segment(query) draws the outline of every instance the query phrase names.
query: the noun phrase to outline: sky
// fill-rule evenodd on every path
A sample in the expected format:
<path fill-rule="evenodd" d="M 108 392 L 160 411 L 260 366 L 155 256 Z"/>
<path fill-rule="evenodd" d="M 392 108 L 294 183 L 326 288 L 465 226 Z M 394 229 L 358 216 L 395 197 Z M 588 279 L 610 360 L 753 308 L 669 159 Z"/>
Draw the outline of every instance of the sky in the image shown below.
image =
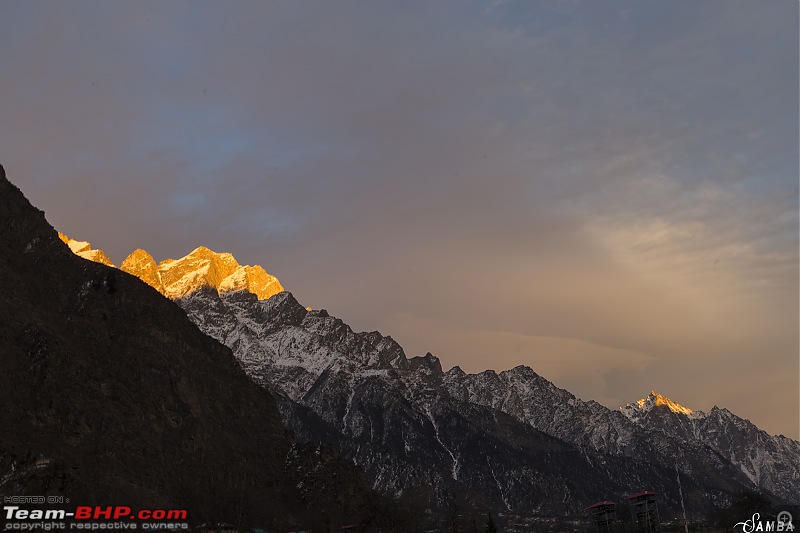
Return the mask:
<path fill-rule="evenodd" d="M 242 264 L 261 264 L 305 305 L 325 309 L 360 331 L 378 330 L 398 340 L 409 356 L 433 352 L 447 369 L 457 364 L 470 373 L 525 365 L 581 398 L 617 408 L 656 391 L 694 410 L 723 406 L 772 433 L 800 438 L 800 388 L 798 288 L 798 3 L 794 0 L 664 0 L 441 1 L 55 2 L 7 0 L 0 4 L 0 159 L 9 177 L 60 231 L 104 250 L 116 264 L 138 247 L 160 259 L 181 257 L 199 245 L 233 253 Z"/>

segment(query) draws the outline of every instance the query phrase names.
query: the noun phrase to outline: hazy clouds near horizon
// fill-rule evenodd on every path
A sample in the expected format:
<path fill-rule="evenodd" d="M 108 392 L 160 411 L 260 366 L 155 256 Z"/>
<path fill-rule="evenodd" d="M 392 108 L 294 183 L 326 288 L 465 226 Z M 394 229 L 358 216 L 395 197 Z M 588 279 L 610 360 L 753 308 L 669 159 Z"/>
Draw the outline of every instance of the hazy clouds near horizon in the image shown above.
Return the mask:
<path fill-rule="evenodd" d="M 105 250 L 117 264 L 134 248 L 145 248 L 159 259 L 183 255 L 200 244 L 232 253 L 243 263 L 262 264 L 307 306 L 324 307 L 359 330 L 379 330 L 396 338 L 411 356 L 434 351 L 447 367 L 457 364 L 471 372 L 525 364 L 578 396 L 616 407 L 640 398 L 653 389 L 691 408 L 725 406 L 771 432 L 800 437 L 798 337 L 798 4 L 793 1 L 555 1 L 547 2 L 243 2 L 221 4 L 212 2 L 6 2 L 0 5 L 0 158 L 10 177 L 59 230 Z"/>

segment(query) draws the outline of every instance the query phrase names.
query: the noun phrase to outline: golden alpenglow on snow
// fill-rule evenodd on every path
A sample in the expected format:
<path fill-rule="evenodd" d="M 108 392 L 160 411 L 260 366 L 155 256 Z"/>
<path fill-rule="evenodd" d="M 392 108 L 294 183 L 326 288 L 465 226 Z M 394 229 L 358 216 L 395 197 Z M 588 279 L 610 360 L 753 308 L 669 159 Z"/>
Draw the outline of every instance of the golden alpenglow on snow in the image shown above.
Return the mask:
<path fill-rule="evenodd" d="M 284 290 L 278 279 L 268 273 L 260 266 L 240 265 L 230 253 L 217 253 L 201 245 L 181 259 L 167 259 L 158 264 L 146 250 L 136 249 L 121 264 L 120 269 L 141 279 L 169 298 L 174 299 L 190 294 L 204 287 L 213 287 L 220 293 L 240 291 L 247 291 L 256 295 L 259 300 L 264 300 Z M 113 266 L 105 254 L 100 250 L 91 250 L 89 243 L 72 240 L 61 234 L 62 241 L 68 244 L 73 252 L 87 259 Z"/>
<path fill-rule="evenodd" d="M 158 265 L 152 256 L 146 251 L 141 249 L 137 249 L 128 256 L 121 264 L 120 269 L 136 276 L 161 292 L 164 293 Z"/>
<path fill-rule="evenodd" d="M 702 411 L 696 411 L 680 404 L 652 390 L 648 396 L 633 403 L 619 409 L 632 420 L 636 420 L 655 407 L 666 407 L 670 412 L 681 414 L 693 419 L 697 419 L 704 418 L 707 414 Z"/>
<path fill-rule="evenodd" d="M 671 412 L 684 414 L 688 416 L 693 414 L 693 410 L 689 408 L 683 406 L 659 394 L 654 391 L 651 391 L 651 395 L 655 396 L 655 405 L 658 406 L 663 405 L 670 409 Z M 641 400 L 637 401 L 637 404 L 643 404 L 646 402 L 646 398 Z"/>
<path fill-rule="evenodd" d="M 82 241 L 77 241 L 59 232 L 58 235 L 61 240 L 77 255 L 85 259 L 104 264 L 108 266 L 115 267 L 110 260 L 102 250 L 93 250 L 88 242 Z"/>
<path fill-rule="evenodd" d="M 269 274 L 260 266 L 241 266 L 230 253 L 217 253 L 201 245 L 184 257 L 178 260 L 168 259 L 158 264 L 155 277 L 153 268 L 154 262 L 149 254 L 144 258 L 145 251 L 136 251 L 122 263 L 121 269 L 137 276 L 149 283 L 169 298 L 179 298 L 206 286 L 214 287 L 219 293 L 246 290 L 254 294 L 261 300 L 265 299 L 284 290 L 277 278 Z"/>

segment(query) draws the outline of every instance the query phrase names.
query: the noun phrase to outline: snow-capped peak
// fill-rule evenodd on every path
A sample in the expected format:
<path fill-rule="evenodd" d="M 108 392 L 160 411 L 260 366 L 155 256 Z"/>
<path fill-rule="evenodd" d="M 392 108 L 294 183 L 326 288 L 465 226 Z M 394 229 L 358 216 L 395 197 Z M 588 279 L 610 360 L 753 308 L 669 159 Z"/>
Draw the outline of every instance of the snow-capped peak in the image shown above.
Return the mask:
<path fill-rule="evenodd" d="M 169 298 L 174 299 L 186 296 L 204 287 L 213 287 L 221 294 L 226 292 L 247 291 L 255 295 L 261 301 L 285 290 L 277 278 L 269 274 L 260 266 L 240 265 L 231 253 L 217 253 L 204 246 L 200 246 L 180 259 L 167 259 L 158 264 L 149 253 L 140 249 L 134 251 L 122 262 L 120 269 L 141 279 Z M 77 241 L 59 233 L 61 240 L 66 243 L 75 254 L 90 260 L 113 266 L 102 250 L 92 250 L 88 242 Z"/>
<path fill-rule="evenodd" d="M 88 260 L 114 267 L 110 260 L 102 250 L 93 250 L 89 242 L 83 241 L 79 241 L 70 238 L 64 234 L 59 232 L 58 235 L 62 242 L 66 244 L 74 254 Z"/>
<path fill-rule="evenodd" d="M 635 420 L 649 412 L 656 407 L 663 406 L 669 409 L 671 412 L 684 415 L 690 418 L 701 418 L 705 415 L 700 411 L 695 411 L 680 404 L 652 390 L 648 396 L 637 401 L 632 404 L 628 404 L 620 409 L 629 419 Z"/>
<path fill-rule="evenodd" d="M 240 265 L 231 253 L 217 253 L 204 246 L 200 246 L 182 258 L 176 260 L 168 259 L 156 265 L 151 256 L 140 250 L 135 251 L 121 264 L 121 269 L 145 280 L 166 296 L 173 299 L 184 297 L 204 287 L 214 287 L 219 293 L 239 291 L 247 291 L 256 295 L 259 300 L 263 300 L 284 290 L 277 278 L 269 274 L 261 266 Z"/>

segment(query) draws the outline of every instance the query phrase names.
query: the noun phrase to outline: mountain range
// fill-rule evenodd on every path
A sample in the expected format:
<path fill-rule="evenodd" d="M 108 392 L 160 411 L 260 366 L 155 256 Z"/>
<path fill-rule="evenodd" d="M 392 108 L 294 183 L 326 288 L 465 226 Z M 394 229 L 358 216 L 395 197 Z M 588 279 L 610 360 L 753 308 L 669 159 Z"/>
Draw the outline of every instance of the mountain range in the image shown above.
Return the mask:
<path fill-rule="evenodd" d="M 357 332 L 326 311 L 306 308 L 261 266 L 240 265 L 232 255 L 199 247 L 184 257 L 158 262 L 144 250 L 136 250 L 116 268 L 102 251 L 57 233 L 0 170 L 0 428 L 0 489 L 5 494 L 63 494 L 86 503 L 186 507 L 195 521 L 225 519 L 251 525 L 291 528 L 312 523 L 322 530 L 347 521 L 404 531 L 428 517 L 462 516 L 468 513 L 501 512 L 508 531 L 527 531 L 545 517 L 587 517 L 587 506 L 602 500 L 618 500 L 644 490 L 657 492 L 664 517 L 679 510 L 678 474 L 690 519 L 704 517 L 732 503 L 739 495 L 757 493 L 775 503 L 797 504 L 800 491 L 800 443 L 784 436 L 772 436 L 723 408 L 695 412 L 655 392 L 618 410 L 583 401 L 524 366 L 469 375 L 456 366 L 445 371 L 434 354 L 410 357 L 395 340 L 378 332 Z"/>
<path fill-rule="evenodd" d="M 120 269 L 141 279 L 178 304 L 200 330 L 230 348 L 249 377 L 274 395 L 284 423 L 300 442 L 331 444 L 364 470 L 373 488 L 404 501 L 441 510 L 452 506 L 499 509 L 509 517 L 584 515 L 586 506 L 599 500 L 620 499 L 643 490 L 656 491 L 666 512 L 678 511 L 677 468 L 689 514 L 700 516 L 729 504 L 736 494 L 759 492 L 777 502 L 796 504 L 800 493 L 800 443 L 784 436 L 772 436 L 723 408 L 714 407 L 709 413 L 693 411 L 655 392 L 616 411 L 592 401 L 584 402 L 523 365 L 501 372 L 464 373 L 458 366 L 445 371 L 433 354 L 409 358 L 395 340 L 378 332 L 356 332 L 326 311 L 305 308 L 261 267 L 241 266 L 229 253 L 217 253 L 201 246 L 182 258 L 157 263 L 149 253 L 138 249 L 122 262 Z"/>

